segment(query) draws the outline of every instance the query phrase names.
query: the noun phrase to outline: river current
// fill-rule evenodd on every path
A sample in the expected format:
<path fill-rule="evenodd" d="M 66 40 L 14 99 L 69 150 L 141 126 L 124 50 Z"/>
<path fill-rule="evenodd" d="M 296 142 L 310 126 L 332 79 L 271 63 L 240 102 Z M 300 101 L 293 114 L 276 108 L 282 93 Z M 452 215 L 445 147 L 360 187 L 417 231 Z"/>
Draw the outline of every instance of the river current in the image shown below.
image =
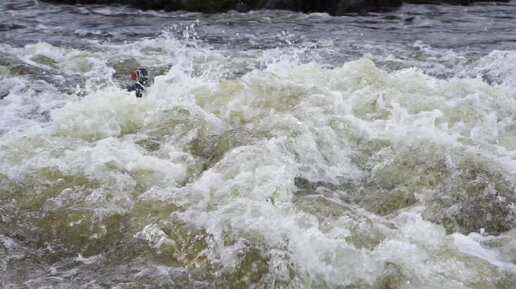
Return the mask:
<path fill-rule="evenodd" d="M 284 11 L 261 11 L 207 15 L 197 13 L 142 11 L 124 7 L 52 5 L 31 0 L 3 0 L 0 4 L 0 288 L 447 288 L 512 289 L 516 281 L 516 3 L 478 4 L 466 7 L 442 5 L 406 5 L 392 12 L 334 17 L 324 14 L 303 14 Z M 136 67 L 149 68 L 154 83 L 140 100 L 123 88 L 129 83 L 129 72 Z"/>

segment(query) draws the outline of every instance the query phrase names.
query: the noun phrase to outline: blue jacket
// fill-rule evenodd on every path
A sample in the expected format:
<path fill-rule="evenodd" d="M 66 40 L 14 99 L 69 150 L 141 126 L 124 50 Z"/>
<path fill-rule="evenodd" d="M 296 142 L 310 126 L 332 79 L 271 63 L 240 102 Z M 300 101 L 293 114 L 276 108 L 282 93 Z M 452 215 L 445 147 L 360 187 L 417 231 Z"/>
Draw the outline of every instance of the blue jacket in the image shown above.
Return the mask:
<path fill-rule="evenodd" d="M 145 86 L 139 83 L 138 81 L 127 86 L 127 89 L 129 92 L 134 91 L 136 92 L 136 97 L 140 98 L 140 96 L 141 98 L 144 90 L 145 92 Z"/>

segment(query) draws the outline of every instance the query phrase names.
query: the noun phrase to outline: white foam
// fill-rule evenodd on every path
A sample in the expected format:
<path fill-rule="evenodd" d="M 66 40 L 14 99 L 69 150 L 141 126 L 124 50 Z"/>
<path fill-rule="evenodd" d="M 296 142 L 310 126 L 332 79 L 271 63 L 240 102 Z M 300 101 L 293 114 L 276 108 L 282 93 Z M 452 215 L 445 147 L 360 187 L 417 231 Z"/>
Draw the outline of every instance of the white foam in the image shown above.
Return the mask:
<path fill-rule="evenodd" d="M 31 65 L 46 66 L 31 59 L 35 55 L 44 55 L 54 60 L 58 70 L 68 73 L 83 73 L 88 79 L 82 97 L 57 95 L 53 99 L 49 89 L 43 98 L 35 98 L 35 84 L 12 76 L 5 82 L 12 93 L 3 101 L 1 128 L 10 132 L 1 136 L 0 173 L 13 181 L 25 182 L 47 169 L 56 170 L 66 176 L 85 177 L 92 187 L 85 190 L 64 189 L 45 203 L 45 210 L 58 210 L 72 206 L 90 209 L 100 218 L 112 214 L 126 214 L 139 201 L 156 200 L 173 203 L 181 207 L 174 217 L 207 233 L 209 243 L 205 253 L 210 260 L 229 272 L 235 269 L 249 246 L 253 246 L 267 258 L 272 280 L 299 282 L 307 287 L 341 287 L 361 284 L 374 287 L 389 262 L 400 267 L 401 277 L 417 288 L 467 288 L 475 278 L 502 278 L 486 275 L 460 257 L 463 253 L 488 262 L 492 268 L 515 273 L 514 266 L 495 248 L 485 248 L 476 235 L 464 236 L 455 232 L 452 245 L 443 228 L 421 218 L 421 203 L 383 217 L 344 204 L 348 188 L 370 177 L 370 172 L 381 160 L 366 155 L 369 143 L 376 141 L 393 149 L 435 146 L 444 151 L 458 149 L 490 159 L 511 177 L 516 170 L 515 147 L 497 141 L 511 132 L 514 122 L 510 115 L 516 111 L 511 89 L 491 86 L 479 78 L 438 80 L 414 68 L 388 72 L 377 67 L 373 61 L 364 58 L 330 69 L 316 62 L 303 64 L 303 49 L 290 48 L 232 53 L 203 46 L 192 40 L 182 41 L 166 36 L 126 44 L 98 44 L 102 52 L 86 52 L 39 43 L 9 50 Z M 168 67 L 167 73 L 158 77 L 143 99 L 139 100 L 119 87 L 112 78 L 113 69 L 107 64 L 114 59 L 138 59 L 143 65 Z M 337 188 L 343 200 L 334 200 L 343 207 L 336 216 L 305 210 L 296 204 L 296 178 Z M 144 240 L 157 250 L 175 243 L 155 222 L 145 225 L 132 237 Z M 194 141 L 216 142 L 230 129 L 236 137 L 213 160 L 192 148 Z M 380 237 L 363 248 L 352 242 L 355 224 L 368 223 Z M 35 104 L 51 111 L 47 123 L 22 117 Z M 163 119 L 174 109 L 185 110 L 184 119 Z M 158 142 L 156 150 L 147 149 L 140 143 L 147 140 Z M 237 67 L 246 75 L 226 80 Z M 64 105 L 47 104 L 48 99 L 63 101 Z M 91 262 L 79 256 L 76 261 Z M 442 251 L 451 253 L 443 258 Z"/>
<path fill-rule="evenodd" d="M 493 249 L 484 248 L 480 242 L 481 242 L 487 238 L 482 236 L 477 233 L 472 233 L 467 236 L 459 233 L 453 233 L 452 236 L 454 241 L 454 245 L 463 253 L 483 259 L 491 264 L 496 266 L 505 271 L 516 273 L 516 265 L 511 262 L 512 261 L 506 259 L 501 253 Z"/>

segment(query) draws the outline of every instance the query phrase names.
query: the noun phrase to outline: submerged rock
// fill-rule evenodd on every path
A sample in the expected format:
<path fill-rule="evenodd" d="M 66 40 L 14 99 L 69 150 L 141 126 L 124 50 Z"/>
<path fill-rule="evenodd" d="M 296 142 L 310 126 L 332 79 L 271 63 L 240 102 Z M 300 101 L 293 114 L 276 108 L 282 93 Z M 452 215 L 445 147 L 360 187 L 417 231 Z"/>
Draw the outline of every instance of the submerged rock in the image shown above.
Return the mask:
<path fill-rule="evenodd" d="M 422 214 L 424 219 L 443 226 L 448 234 L 459 232 L 463 234 L 484 231 L 492 235 L 498 235 L 516 229 L 516 185 L 513 177 L 504 172 L 497 164 L 486 158 L 460 150 L 449 150 L 445 151 L 441 148 L 417 146 L 419 147 L 384 148 L 372 155 L 362 169 L 369 171 L 362 182 L 334 184 L 312 182 L 300 178 L 296 179 L 297 195 L 320 196 L 339 200 L 364 209 L 379 216 L 396 216 L 401 210 L 420 205 L 426 206 Z"/>
<path fill-rule="evenodd" d="M 467 5 L 474 2 L 508 2 L 511 0 L 405 0 L 403 1 L 407 3 L 418 4 L 444 4 L 463 5 Z"/>
<path fill-rule="evenodd" d="M 264 7 L 257 7 L 258 9 L 262 8 L 271 9 L 280 9 L 296 11 L 307 13 L 316 12 L 326 12 L 332 15 L 338 15 L 349 12 L 359 12 L 372 11 L 385 10 L 387 9 L 401 6 L 403 0 L 326 0 L 319 1 L 287 0 L 270 0 L 268 1 L 260 1 L 265 3 Z"/>
<path fill-rule="evenodd" d="M 334 15 L 341 15 L 345 13 L 356 12 L 381 11 L 396 8 L 402 5 L 403 2 L 418 4 L 427 4 L 444 3 L 462 5 L 466 5 L 473 2 L 507 2 L 510 0 L 404 0 L 314 0 L 151 0 L 147 1 L 135 0 L 43 0 L 47 2 L 67 4 L 121 4 L 145 10 L 150 9 L 171 11 L 182 10 L 198 12 L 211 13 L 223 12 L 233 10 L 243 12 L 251 10 L 266 9 L 279 9 L 288 10 L 306 13 L 317 12 L 324 12 Z"/>
<path fill-rule="evenodd" d="M 242 12 L 260 9 L 280 9 L 296 11 L 307 13 L 314 12 L 326 12 L 332 15 L 339 15 L 348 12 L 359 12 L 383 10 L 401 6 L 403 0 L 322 0 L 318 1 L 312 0 L 211 0 L 152 0 L 148 1 L 126 0 L 44 0 L 47 2 L 67 4 L 121 4 L 130 6 L 141 9 L 151 9 L 171 11 L 181 10 L 210 13 L 225 12 L 225 11 L 234 10 Z"/>

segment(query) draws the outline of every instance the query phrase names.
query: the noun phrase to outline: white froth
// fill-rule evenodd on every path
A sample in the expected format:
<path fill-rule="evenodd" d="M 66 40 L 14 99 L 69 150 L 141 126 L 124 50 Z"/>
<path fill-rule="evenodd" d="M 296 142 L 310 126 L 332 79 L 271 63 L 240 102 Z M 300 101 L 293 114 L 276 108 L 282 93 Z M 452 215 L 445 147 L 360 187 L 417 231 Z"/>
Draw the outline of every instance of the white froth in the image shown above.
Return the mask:
<path fill-rule="evenodd" d="M 203 47 L 192 41 L 183 42 L 168 36 L 120 45 L 99 45 L 103 53 L 60 48 L 44 43 L 9 49 L 27 63 L 41 67 L 52 66 L 68 74 L 81 73 L 91 79 L 85 83 L 84 97 L 55 95 L 64 105 L 54 104 L 50 88 L 39 99 L 34 92 L 38 85 L 16 77 L 5 77 L 1 82 L 11 93 L 2 101 L 0 129 L 9 133 L 0 134 L 0 175 L 12 181 L 24 182 L 54 169 L 64 176 L 84 177 L 92 187 L 87 189 L 63 188 L 43 206 L 49 211 L 70 207 L 88 208 L 103 216 L 128 213 L 139 201 L 172 202 L 181 208 L 172 216 L 209 234 L 206 257 L 229 273 L 240 265 L 241 257 L 252 245 L 267 258 L 271 279 L 287 282 L 292 278 L 305 287 L 342 287 L 362 284 L 373 286 L 388 273 L 399 277 L 401 288 L 474 288 L 475 278 L 492 277 L 480 271 L 487 269 L 516 273 L 516 267 L 496 248 L 487 248 L 484 237 L 473 234 L 467 236 L 457 233 L 448 236 L 442 226 L 423 219 L 421 203 L 382 216 L 354 208 L 346 199 L 351 186 L 367 180 L 383 160 L 370 157 L 365 164 L 359 159 L 369 144 L 375 142 L 395 149 L 431 145 L 446 151 L 458 149 L 490 159 L 512 177 L 516 171 L 514 133 L 516 106 L 508 69 L 495 62 L 504 87 L 490 85 L 479 78 L 438 80 L 415 69 L 387 72 L 365 57 L 332 69 L 316 63 L 301 64 L 303 49 L 285 48 L 265 51 L 258 56 L 239 54 L 242 58 L 232 60 L 229 52 Z M 144 98 L 138 99 L 115 85 L 109 60 L 138 58 L 144 65 L 165 67 L 166 73 L 157 77 Z M 299 193 L 295 183 L 298 178 L 335 189 L 337 214 L 305 210 L 296 203 Z M 143 226 L 133 237 L 148 243 L 156 250 L 176 244 L 155 222 Z M 41 121 L 26 117 L 34 106 L 50 112 L 43 129 Z M 253 68 L 243 76 L 228 80 L 228 72 L 243 63 Z M 363 247 L 354 239 L 369 235 L 369 229 L 380 236 Z M 174 109 L 185 111 L 182 119 L 160 119 Z M 56 63 L 40 64 L 32 58 L 41 54 Z M 80 255 L 75 260 L 87 264 L 97 261 Z M 236 132 L 229 140 L 219 139 L 229 130 Z M 208 143 L 196 152 L 195 141 Z M 475 258 L 471 265 L 464 254 Z M 217 152 L 217 159 L 204 155 Z"/>

